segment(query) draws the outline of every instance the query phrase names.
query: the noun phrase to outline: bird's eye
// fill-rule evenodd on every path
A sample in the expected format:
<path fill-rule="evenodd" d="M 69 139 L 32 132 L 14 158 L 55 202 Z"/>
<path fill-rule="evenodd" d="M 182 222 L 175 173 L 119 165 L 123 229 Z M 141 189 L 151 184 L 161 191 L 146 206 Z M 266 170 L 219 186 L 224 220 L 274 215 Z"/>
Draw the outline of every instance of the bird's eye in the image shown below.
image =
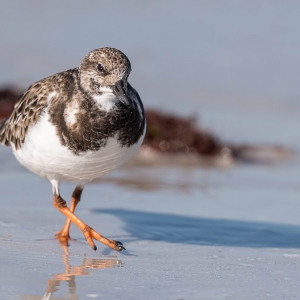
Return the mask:
<path fill-rule="evenodd" d="M 98 71 L 100 72 L 104 72 L 105 69 L 104 68 L 102 64 L 98 64 L 97 67 Z"/>

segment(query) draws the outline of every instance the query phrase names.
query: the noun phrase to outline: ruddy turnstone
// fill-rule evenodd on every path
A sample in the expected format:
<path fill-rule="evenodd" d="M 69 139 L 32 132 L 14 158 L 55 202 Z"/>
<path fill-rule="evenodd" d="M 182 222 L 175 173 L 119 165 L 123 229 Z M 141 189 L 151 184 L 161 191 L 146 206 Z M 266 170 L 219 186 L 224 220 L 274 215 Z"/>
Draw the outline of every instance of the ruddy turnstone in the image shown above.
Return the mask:
<path fill-rule="evenodd" d="M 138 150 L 143 140 L 146 126 L 143 105 L 137 92 L 127 81 L 131 68 L 130 61 L 123 52 L 113 48 L 101 48 L 92 51 L 86 55 L 78 68 L 68 70 L 43 79 L 31 85 L 25 93 L 21 96 L 9 118 L 0 124 L 0 143 L 11 146 L 14 154 L 18 161 L 27 168 L 40 176 L 48 179 L 52 185 L 54 206 L 68 218 L 62 230 L 57 233 L 57 238 L 64 244 L 68 244 L 70 225 L 71 221 L 79 227 L 91 247 L 96 250 L 94 239 L 99 241 L 111 248 L 118 251 L 125 249 L 121 242 L 109 239 L 103 236 L 90 227 L 74 214 L 75 209 L 80 199 L 85 184 L 119 167 L 131 158 Z M 65 180 L 73 182 L 77 185 L 72 195 L 70 208 L 60 194 L 60 182 Z"/>

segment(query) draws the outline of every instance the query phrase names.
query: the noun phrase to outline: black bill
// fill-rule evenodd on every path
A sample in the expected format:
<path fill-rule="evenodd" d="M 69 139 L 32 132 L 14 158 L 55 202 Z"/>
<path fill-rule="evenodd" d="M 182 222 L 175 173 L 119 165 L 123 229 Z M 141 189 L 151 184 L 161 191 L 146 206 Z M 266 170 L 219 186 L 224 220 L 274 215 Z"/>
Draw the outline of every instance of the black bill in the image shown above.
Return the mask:
<path fill-rule="evenodd" d="M 116 85 L 112 85 L 111 88 L 114 94 L 124 105 L 129 106 L 130 104 L 130 103 L 127 97 L 125 88 L 124 83 L 122 80 L 119 80 L 119 81 L 114 84 Z"/>

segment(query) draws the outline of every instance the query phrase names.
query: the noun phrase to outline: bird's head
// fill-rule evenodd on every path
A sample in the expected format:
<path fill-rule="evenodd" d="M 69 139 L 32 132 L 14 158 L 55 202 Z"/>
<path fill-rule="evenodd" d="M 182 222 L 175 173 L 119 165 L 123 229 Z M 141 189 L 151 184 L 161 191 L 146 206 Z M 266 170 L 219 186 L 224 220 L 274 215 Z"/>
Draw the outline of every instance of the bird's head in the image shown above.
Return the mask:
<path fill-rule="evenodd" d="M 91 95 L 101 95 L 104 93 L 113 93 L 124 105 L 130 105 L 127 96 L 127 79 L 131 71 L 131 65 L 129 60 L 125 54 L 114 48 L 107 48 L 99 48 L 88 53 L 81 63 L 79 68 L 80 84 L 85 91 Z"/>

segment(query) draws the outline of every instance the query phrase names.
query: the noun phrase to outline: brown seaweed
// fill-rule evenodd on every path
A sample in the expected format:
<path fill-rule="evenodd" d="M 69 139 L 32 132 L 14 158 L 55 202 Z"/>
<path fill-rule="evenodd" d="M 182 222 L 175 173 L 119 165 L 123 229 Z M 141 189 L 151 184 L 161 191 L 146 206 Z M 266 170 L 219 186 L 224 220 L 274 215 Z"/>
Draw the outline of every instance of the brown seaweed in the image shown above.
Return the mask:
<path fill-rule="evenodd" d="M 196 120 L 192 118 L 178 116 L 171 114 L 163 113 L 157 110 L 150 109 L 146 109 L 147 128 L 143 146 L 151 149 L 158 153 L 167 154 L 185 154 L 192 157 L 198 156 L 205 157 L 220 157 L 228 161 L 236 160 L 251 163 L 261 163 L 277 161 L 278 159 L 290 156 L 294 152 L 281 146 L 268 146 L 234 145 L 223 142 L 213 134 L 203 129 L 196 124 Z M 17 102 L 21 94 L 19 89 L 12 86 L 0 87 L 0 121 L 8 117 L 12 111 L 15 103 Z"/>
<path fill-rule="evenodd" d="M 203 155 L 218 155 L 224 146 L 220 143 L 219 139 L 212 134 L 199 128 L 193 118 L 185 118 L 169 114 L 165 114 L 157 111 L 158 110 L 146 110 L 147 129 L 144 141 L 144 144 L 158 151 L 165 153 L 187 153 Z"/>
<path fill-rule="evenodd" d="M 6 86 L 8 87 L 4 87 L 0 88 L 0 122 L 2 119 L 6 119 L 11 113 L 15 104 L 18 100 L 21 94 L 18 89 L 11 86 Z"/>

